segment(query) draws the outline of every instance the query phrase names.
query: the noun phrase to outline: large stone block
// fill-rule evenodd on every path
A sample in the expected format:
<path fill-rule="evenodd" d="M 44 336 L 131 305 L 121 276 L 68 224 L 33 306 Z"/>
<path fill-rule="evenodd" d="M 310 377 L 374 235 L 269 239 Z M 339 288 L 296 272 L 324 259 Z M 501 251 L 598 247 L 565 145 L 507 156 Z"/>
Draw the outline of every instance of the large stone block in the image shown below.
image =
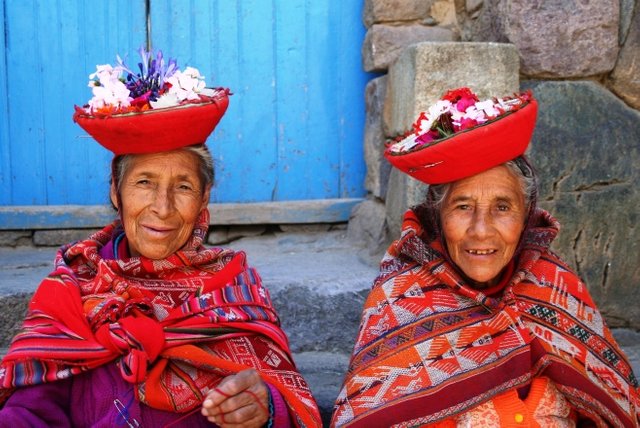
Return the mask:
<path fill-rule="evenodd" d="M 389 22 L 425 20 L 429 15 L 429 11 L 435 0 L 365 0 L 363 11 L 363 21 L 366 27 L 368 28 L 375 24 Z"/>
<path fill-rule="evenodd" d="M 417 24 L 401 26 L 394 26 L 381 24 L 377 24 L 368 29 L 362 48 L 363 67 L 367 71 L 379 71 L 384 72 L 398 57 L 404 48 L 412 44 L 425 41 L 452 41 L 456 39 L 455 33 L 450 29 L 439 27 L 430 27 Z"/>
<path fill-rule="evenodd" d="M 356 245 L 360 245 L 367 250 L 369 256 L 381 256 L 386 249 L 387 237 L 387 230 L 385 204 L 379 200 L 375 199 L 366 200 L 356 206 L 353 210 L 349 220 L 347 234 L 349 241 Z"/>
<path fill-rule="evenodd" d="M 558 78 L 591 76 L 609 72 L 613 69 L 618 54 L 619 0 L 584 1 L 578 0 L 571 0 L 560 2 L 533 2 L 529 0 L 512 0 L 507 17 L 506 15 L 505 32 L 509 41 L 517 46 L 521 56 L 521 73 L 528 76 Z"/>
<path fill-rule="evenodd" d="M 403 216 L 406 210 L 411 207 L 420 204 L 425 200 L 428 189 L 428 185 L 416 180 L 394 168 L 391 173 L 390 177 L 385 206 L 386 212 L 386 219 L 388 230 L 388 240 L 397 239 L 400 235 Z"/>
<path fill-rule="evenodd" d="M 387 93 L 383 114 L 383 121 L 386 137 L 393 137 L 409 130 L 421 111 L 425 111 L 448 90 L 466 85 L 476 92 L 481 99 L 497 96 L 509 95 L 519 90 L 519 60 L 516 48 L 512 44 L 489 43 L 438 42 L 424 42 L 407 47 L 389 70 L 387 85 Z"/>
<path fill-rule="evenodd" d="M 367 85 L 365 92 L 365 102 L 366 112 L 364 136 L 364 149 L 365 161 L 367 169 L 365 180 L 365 186 L 366 190 L 372 193 L 375 197 L 384 199 L 386 192 L 391 166 L 388 161 L 384 158 L 385 139 L 382 123 L 382 113 L 386 92 L 386 85 L 387 75 L 372 79 Z"/>
<path fill-rule="evenodd" d="M 640 328 L 640 306 L 629 302 L 636 302 L 640 278 L 640 227 L 638 229 L 640 200 L 640 113 L 630 108 L 603 87 L 593 82 L 548 82 L 533 81 L 523 83 L 523 88 L 532 89 L 540 105 L 537 125 L 528 154 L 540 173 L 540 205 L 551 212 L 562 223 L 562 229 L 554 247 L 585 281 L 593 297 L 611 325 Z"/>
<path fill-rule="evenodd" d="M 640 109 L 640 5 L 632 18 L 626 38 L 618 56 L 618 60 L 614 69 L 609 78 L 608 85 L 612 91 L 630 105 L 636 109 Z"/>
<path fill-rule="evenodd" d="M 10 230 L 8 231 L 0 231 L 0 246 L 14 247 L 24 245 L 32 245 L 32 231 L 16 231 Z"/>
<path fill-rule="evenodd" d="M 58 229 L 56 230 L 38 230 L 34 232 L 33 239 L 34 245 L 41 246 L 52 246 L 56 247 L 64 245 L 71 242 L 74 242 L 85 239 L 92 234 L 98 231 L 100 229 Z"/>
<path fill-rule="evenodd" d="M 484 0 L 480 11 L 471 13 L 471 19 L 466 19 L 463 34 L 463 40 L 501 42 L 510 42 L 517 46 L 521 59 L 521 73 L 526 76 L 538 78 L 572 78 L 599 75 L 610 72 L 615 65 L 618 52 L 620 0 L 585 1 L 579 0 L 551 1 L 512 0 L 508 1 L 494 0 Z"/>

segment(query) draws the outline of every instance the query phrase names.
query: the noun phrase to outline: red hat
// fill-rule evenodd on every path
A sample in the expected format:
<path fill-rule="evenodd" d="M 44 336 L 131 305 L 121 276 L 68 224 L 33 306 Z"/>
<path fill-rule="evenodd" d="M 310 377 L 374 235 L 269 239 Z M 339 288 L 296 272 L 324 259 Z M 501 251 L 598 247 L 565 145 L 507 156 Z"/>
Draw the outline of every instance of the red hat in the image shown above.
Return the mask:
<path fill-rule="evenodd" d="M 213 97 L 201 96 L 200 103 L 189 103 L 173 107 L 146 110 L 141 112 L 133 112 L 121 114 L 95 116 L 87 113 L 78 107 L 72 119 L 79 125 L 99 143 L 116 155 L 160 152 L 173 150 L 181 147 L 198 144 L 203 144 L 214 129 L 226 111 L 229 101 L 227 89 L 220 89 Z"/>
<path fill-rule="evenodd" d="M 533 133 L 537 112 L 537 103 L 530 93 L 524 93 L 500 99 L 493 99 L 480 102 L 477 97 L 466 87 L 447 92 L 428 112 L 422 112 L 414 126 L 414 131 L 398 139 L 387 146 L 385 156 L 392 165 L 416 179 L 429 184 L 438 184 L 450 182 L 474 175 L 513 159 L 525 153 Z"/>
<path fill-rule="evenodd" d="M 203 78 L 197 69 L 188 66 L 184 71 L 179 70 L 174 59 L 164 60 L 161 50 L 154 56 L 153 52 L 140 47 L 139 52 L 142 58 L 137 73 L 128 68 L 118 55 L 116 67 L 107 64 L 97 66 L 97 71 L 89 76 L 89 85 L 93 92 L 93 98 L 83 107 L 76 106 L 73 119 L 100 144 L 117 155 L 162 152 L 197 144 L 203 144 L 223 116 L 228 106 L 230 91 L 225 88 L 207 88 Z"/>

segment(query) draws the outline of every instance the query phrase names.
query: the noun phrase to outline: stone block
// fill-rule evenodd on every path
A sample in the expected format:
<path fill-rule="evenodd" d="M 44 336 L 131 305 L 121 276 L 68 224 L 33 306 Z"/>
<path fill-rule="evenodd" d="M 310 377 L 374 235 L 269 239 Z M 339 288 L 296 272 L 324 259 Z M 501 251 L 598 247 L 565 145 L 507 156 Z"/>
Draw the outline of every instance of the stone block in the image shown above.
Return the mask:
<path fill-rule="evenodd" d="M 229 238 L 228 227 L 210 226 L 209 231 L 207 237 L 207 244 L 216 246 L 227 243 L 231 240 Z"/>
<path fill-rule="evenodd" d="M 349 221 L 347 234 L 349 241 L 356 245 L 360 245 L 368 249 L 371 254 L 379 253 L 385 249 L 385 244 L 387 241 L 386 230 L 387 232 L 385 204 L 379 200 L 371 199 L 358 204 L 353 210 Z"/>
<path fill-rule="evenodd" d="M 59 229 L 55 230 L 35 230 L 33 237 L 33 243 L 37 246 L 52 246 L 56 247 L 81 240 L 85 239 L 95 232 L 99 231 L 99 229 Z"/>
<path fill-rule="evenodd" d="M 12 247 L 28 245 L 32 245 L 32 231 L 16 231 L 8 230 L 6 231 L 0 231 L 0 246 L 7 247 Z"/>
<path fill-rule="evenodd" d="M 428 189 L 428 185 L 416 180 L 394 168 L 391 172 L 390 177 L 386 200 L 386 219 L 388 230 L 388 240 L 393 240 L 399 238 L 401 230 L 401 226 L 404 214 L 408 208 L 420 204 L 425 200 Z"/>
<path fill-rule="evenodd" d="M 613 92 L 635 109 L 640 110 L 640 5 L 636 11 L 633 17 L 625 40 L 619 54 L 617 62 L 613 71 L 609 77 L 608 86 Z"/>
<path fill-rule="evenodd" d="M 387 93 L 383 113 L 383 123 L 386 137 L 393 137 L 409 130 L 421 111 L 425 111 L 449 89 L 464 86 L 470 87 L 482 99 L 497 96 L 509 95 L 519 90 L 519 61 L 516 47 L 510 44 L 451 42 L 424 42 L 407 47 L 389 70 L 387 85 Z"/>
<path fill-rule="evenodd" d="M 282 232 L 295 233 L 320 233 L 325 232 L 331 229 L 332 224 L 328 223 L 311 223 L 307 224 L 282 224 L 278 226 Z"/>
<path fill-rule="evenodd" d="M 456 39 L 456 35 L 451 29 L 439 27 L 432 27 L 416 24 L 400 26 L 394 26 L 382 24 L 374 24 L 367 32 L 363 43 L 362 50 L 363 66 L 366 71 L 378 71 L 382 72 L 386 71 L 389 67 L 398 57 L 404 48 L 415 43 L 427 41 L 452 41 Z"/>
<path fill-rule="evenodd" d="M 620 0 L 606 0 L 587 2 L 580 0 L 569 0 L 561 2 L 532 2 L 528 0 L 512 0 L 505 18 L 505 33 L 509 41 L 517 46 L 521 57 L 521 71 L 523 75 L 539 78 L 570 78 L 592 76 L 607 73 L 614 68 L 619 50 L 618 37 Z"/>
<path fill-rule="evenodd" d="M 366 27 L 368 28 L 375 24 L 389 22 L 425 20 L 429 15 L 429 11 L 434 0 L 365 0 L 363 10 L 363 21 Z"/>
<path fill-rule="evenodd" d="M 508 2 L 497 0 L 484 0 L 481 11 L 471 14 L 472 19 L 466 20 L 463 38 L 466 40 L 490 42 L 510 42 L 517 46 L 521 61 L 521 74 L 533 78 L 575 78 L 600 75 L 611 71 L 615 65 L 619 47 L 619 22 L 620 0 L 584 1 L 580 0 L 548 1 L 512 0 Z"/>
<path fill-rule="evenodd" d="M 628 303 L 637 301 L 637 291 L 640 284 L 640 227 L 638 229 L 640 200 L 640 113 L 630 108 L 599 84 L 590 81 L 562 82 L 523 81 L 523 89 L 531 89 L 539 102 L 538 122 L 528 154 L 540 174 L 540 205 L 551 212 L 562 224 L 561 232 L 554 244 L 554 248 L 577 272 L 587 285 L 599 308 L 612 326 L 629 326 L 640 329 L 640 306 Z"/>
<path fill-rule="evenodd" d="M 391 166 L 388 161 L 384 158 L 385 139 L 382 123 L 382 111 L 385 98 L 387 75 L 372 79 L 367 85 L 365 92 L 365 106 L 366 110 L 364 136 L 364 153 L 367 170 L 365 180 L 365 186 L 366 190 L 372 193 L 374 197 L 384 199 L 386 192 Z"/>

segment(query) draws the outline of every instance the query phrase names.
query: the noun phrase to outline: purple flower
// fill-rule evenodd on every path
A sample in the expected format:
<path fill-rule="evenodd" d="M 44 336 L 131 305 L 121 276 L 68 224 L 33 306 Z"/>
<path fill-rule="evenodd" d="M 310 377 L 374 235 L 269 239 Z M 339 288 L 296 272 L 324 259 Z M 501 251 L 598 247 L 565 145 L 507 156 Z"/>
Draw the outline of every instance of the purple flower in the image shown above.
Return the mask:
<path fill-rule="evenodd" d="M 136 99 L 140 98 L 145 101 L 156 101 L 159 96 L 167 89 L 167 79 L 173 75 L 178 69 L 176 60 L 171 58 L 166 65 L 162 52 L 159 50 L 156 54 L 154 59 L 153 50 L 147 51 L 144 47 L 140 47 L 139 52 L 141 60 L 138 64 L 139 72 L 137 73 L 130 69 L 119 56 L 117 58 L 118 64 L 122 69 L 128 73 L 125 79 L 125 84 L 130 91 L 133 98 Z"/>

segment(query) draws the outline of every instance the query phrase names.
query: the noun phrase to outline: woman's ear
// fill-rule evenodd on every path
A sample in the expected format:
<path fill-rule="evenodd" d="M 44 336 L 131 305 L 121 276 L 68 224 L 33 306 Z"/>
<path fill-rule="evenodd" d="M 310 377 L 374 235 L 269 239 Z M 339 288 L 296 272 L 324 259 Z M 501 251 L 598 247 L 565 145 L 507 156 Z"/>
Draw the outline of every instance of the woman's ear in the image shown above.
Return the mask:
<path fill-rule="evenodd" d="M 206 208 L 207 207 L 209 202 L 210 196 L 211 187 L 207 187 L 207 188 L 204 192 L 202 202 L 201 210 Z"/>
<path fill-rule="evenodd" d="M 115 184 L 112 179 L 112 181 L 110 187 L 110 198 L 111 202 L 117 211 L 118 210 L 119 210 L 118 202 L 117 191 Z"/>

